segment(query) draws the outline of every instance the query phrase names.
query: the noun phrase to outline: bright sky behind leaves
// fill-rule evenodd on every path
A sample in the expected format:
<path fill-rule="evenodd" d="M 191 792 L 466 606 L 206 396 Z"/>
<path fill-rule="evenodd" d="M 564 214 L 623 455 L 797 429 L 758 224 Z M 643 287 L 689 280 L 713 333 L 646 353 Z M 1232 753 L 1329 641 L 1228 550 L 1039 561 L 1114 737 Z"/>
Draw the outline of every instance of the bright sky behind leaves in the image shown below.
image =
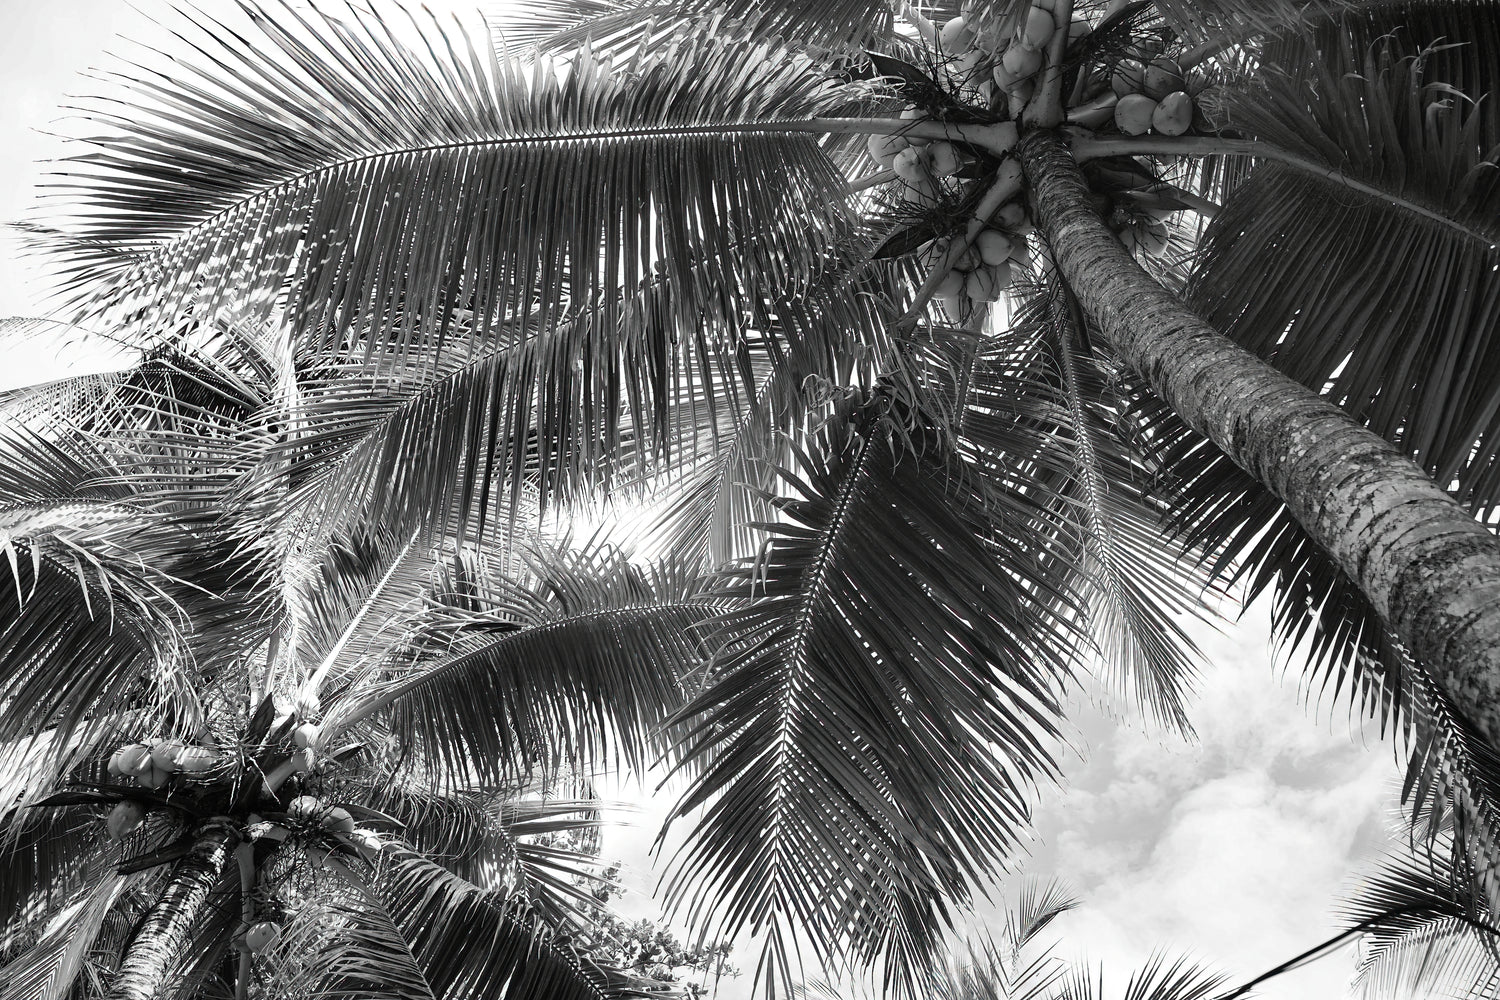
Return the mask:
<path fill-rule="evenodd" d="M 1047 794 L 1038 813 L 1039 843 L 1027 872 L 1066 877 L 1086 904 L 1056 925 L 1068 951 L 1105 964 L 1111 996 L 1119 996 L 1129 973 L 1158 948 L 1206 960 L 1239 983 L 1334 934 L 1336 894 L 1357 862 L 1384 842 L 1384 815 L 1395 805 L 1398 771 L 1390 748 L 1369 737 L 1365 747 L 1342 705 L 1309 711 L 1295 689 L 1298 666 L 1281 682 L 1271 664 L 1264 615 L 1251 614 L 1244 625 L 1226 627 L 1222 635 L 1198 632 L 1210 660 L 1203 694 L 1192 716 L 1202 742 L 1191 746 L 1165 734 L 1143 734 L 1138 725 L 1120 728 L 1093 708 L 1082 707 L 1075 716 L 1088 760 L 1070 756 L 1066 787 Z M 133 52 L 113 39 L 119 33 L 161 42 L 163 33 L 123 0 L 7 1 L 0 51 L 0 220 L 21 219 L 43 170 L 34 161 L 59 154 L 61 143 L 38 133 L 53 128 L 67 96 L 102 86 L 81 76 L 88 68 L 113 65 L 104 52 Z M 659 907 L 644 893 L 655 883 L 648 851 L 667 804 L 636 791 L 642 810 L 635 828 L 610 832 L 605 850 L 624 861 L 634 892 L 622 902 L 632 915 L 655 916 Z M 7 346 L 0 388 L 108 364 L 98 345 L 43 340 Z M 1261 988 L 1267 1000 L 1323 1000 L 1340 995 L 1352 963 L 1347 951 Z M 0 241 L 0 316 L 36 315 L 43 289 L 16 256 L 13 237 Z M 722 984 L 718 996 L 730 1000 L 749 992 L 749 976 Z M 230 9 L 230 0 L 201 0 L 209 12 Z M 444 0 L 428 4 L 441 12 L 470 6 Z M 147 13 L 162 14 L 166 4 L 144 0 Z M 740 953 L 740 968 L 753 970 L 753 957 Z"/>

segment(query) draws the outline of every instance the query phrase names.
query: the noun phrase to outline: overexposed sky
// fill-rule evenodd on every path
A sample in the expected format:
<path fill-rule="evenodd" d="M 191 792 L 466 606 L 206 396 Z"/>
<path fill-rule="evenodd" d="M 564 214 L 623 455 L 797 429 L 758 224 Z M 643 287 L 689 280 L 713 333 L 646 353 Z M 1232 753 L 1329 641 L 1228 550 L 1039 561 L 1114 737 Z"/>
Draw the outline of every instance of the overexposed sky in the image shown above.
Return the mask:
<path fill-rule="evenodd" d="M 1268 651 L 1266 616 L 1252 613 L 1245 624 L 1198 634 L 1210 658 L 1202 696 L 1193 713 L 1202 742 L 1191 747 L 1168 735 L 1143 733 L 1139 725 L 1118 726 L 1092 707 L 1081 706 L 1076 721 L 1089 759 L 1070 758 L 1066 787 L 1046 794 L 1038 815 L 1038 845 L 1028 873 L 1066 877 L 1086 903 L 1057 924 L 1067 951 L 1105 964 L 1118 996 L 1128 973 L 1158 949 L 1188 953 L 1219 968 L 1236 984 L 1333 935 L 1335 895 L 1358 860 L 1383 842 L 1382 816 L 1394 803 L 1398 770 L 1388 745 L 1363 746 L 1341 706 L 1312 713 L 1296 693 L 1297 665 L 1279 682 Z M 115 34 L 161 41 L 163 32 L 122 0 L 5 0 L 0 44 L 0 215 L 6 221 L 24 217 L 43 169 L 35 161 L 59 155 L 61 145 L 40 133 L 52 129 L 67 95 L 99 86 L 81 73 L 108 62 L 105 51 L 129 52 Z M 0 385 L 25 383 L 108 363 L 97 344 L 45 339 L 7 345 Z M 648 849 L 666 805 L 642 794 L 639 826 L 610 832 L 605 849 L 626 861 L 636 893 L 625 900 L 628 911 L 655 916 L 656 906 L 645 894 L 654 881 Z M 1323 1000 L 1340 995 L 1352 963 L 1347 952 L 1260 988 L 1268 1000 Z M 44 291 L 16 256 L 13 238 L 0 240 L 0 316 L 37 314 Z M 721 987 L 719 996 L 733 999 L 749 991 L 749 976 Z M 209 12 L 232 8 L 231 0 L 200 0 Z M 164 14 L 165 4 L 142 0 L 143 10 Z M 462 3 L 428 2 L 439 10 L 462 9 Z M 750 972 L 754 958 L 742 954 L 739 965 Z"/>

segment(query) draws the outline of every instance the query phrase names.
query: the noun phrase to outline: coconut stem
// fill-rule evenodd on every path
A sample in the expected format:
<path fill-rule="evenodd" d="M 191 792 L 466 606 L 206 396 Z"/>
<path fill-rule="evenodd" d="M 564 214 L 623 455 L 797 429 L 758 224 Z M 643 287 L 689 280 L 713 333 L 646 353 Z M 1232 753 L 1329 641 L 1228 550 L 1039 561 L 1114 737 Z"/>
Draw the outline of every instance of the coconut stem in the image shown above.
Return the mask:
<path fill-rule="evenodd" d="M 945 254 L 935 265 L 919 289 L 910 307 L 897 322 L 897 328 L 908 329 L 915 327 L 923 310 L 935 294 L 937 287 L 954 264 L 973 244 L 995 213 L 1011 198 L 1021 190 L 1021 181 L 1019 177 L 998 179 L 983 196 L 966 227 L 963 237 L 954 240 Z"/>

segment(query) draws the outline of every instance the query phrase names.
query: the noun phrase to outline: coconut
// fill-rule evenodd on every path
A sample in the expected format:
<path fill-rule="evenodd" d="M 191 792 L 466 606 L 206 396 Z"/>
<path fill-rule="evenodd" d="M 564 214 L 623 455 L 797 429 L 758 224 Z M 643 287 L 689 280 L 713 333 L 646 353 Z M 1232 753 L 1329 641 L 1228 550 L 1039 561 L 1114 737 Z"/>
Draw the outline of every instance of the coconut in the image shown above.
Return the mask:
<path fill-rule="evenodd" d="M 877 134 L 867 137 L 867 148 L 871 157 L 883 167 L 890 167 L 897 154 L 909 146 L 908 140 L 904 137 L 896 135 L 882 135 Z"/>
<path fill-rule="evenodd" d="M 1002 264 L 996 267 L 986 267 L 970 272 L 965 281 L 965 290 L 969 297 L 977 302 L 993 302 L 998 300 L 1005 289 L 1009 287 L 1011 279 L 1009 264 Z"/>
<path fill-rule="evenodd" d="M 1185 92 L 1180 90 L 1165 95 L 1152 113 L 1152 127 L 1156 132 L 1170 136 L 1180 136 L 1188 130 L 1193 120 L 1193 103 L 1191 97 Z"/>
<path fill-rule="evenodd" d="M 1137 247 L 1143 252 L 1152 257 L 1161 257 L 1167 250 L 1169 239 L 1169 232 L 1165 223 L 1158 221 L 1152 221 L 1140 226 L 1133 227 Z"/>
<path fill-rule="evenodd" d="M 964 273 L 956 270 L 949 270 L 937 285 L 934 291 L 935 298 L 944 299 L 952 298 L 961 294 L 963 290 L 965 277 Z"/>
<path fill-rule="evenodd" d="M 1001 264 L 1011 256 L 1014 248 L 1012 240 L 1004 234 L 996 230 L 991 229 L 981 232 L 976 240 L 975 245 L 984 264 L 994 266 Z"/>
<path fill-rule="evenodd" d="M 135 775 L 137 782 L 148 789 L 158 789 L 166 785 L 174 771 L 163 768 L 158 768 L 153 765 Z"/>
<path fill-rule="evenodd" d="M 1144 93 L 1149 97 L 1159 100 L 1171 93 L 1183 90 L 1186 84 L 1181 69 L 1175 61 L 1164 57 L 1154 58 L 1147 66 L 1143 76 Z"/>
<path fill-rule="evenodd" d="M 1114 93 L 1120 97 L 1143 92 L 1146 66 L 1140 61 L 1126 58 L 1118 61 L 1110 77 L 1110 86 Z"/>
<path fill-rule="evenodd" d="M 964 17 L 960 16 L 949 20 L 942 28 L 939 37 L 940 44 L 943 50 L 951 54 L 965 52 L 973 48 L 975 41 L 975 36 Z"/>
<path fill-rule="evenodd" d="M 331 806 L 319 818 L 320 825 L 326 830 L 337 833 L 350 834 L 355 830 L 355 823 L 351 814 L 341 807 Z"/>
<path fill-rule="evenodd" d="M 109 765 L 110 773 L 128 776 L 133 776 L 151 767 L 151 748 L 145 743 L 134 743 L 122 747 L 112 755 Z"/>
<path fill-rule="evenodd" d="M 1121 131 L 1129 135 L 1143 135 L 1150 129 L 1157 102 L 1151 98 L 1140 94 L 1128 94 L 1120 98 L 1114 109 L 1114 121 Z"/>
<path fill-rule="evenodd" d="M 323 800 L 311 795 L 301 795 L 291 799 L 286 808 L 287 815 L 293 819 L 304 820 L 314 820 L 321 816 L 327 807 Z"/>
<path fill-rule="evenodd" d="M 176 739 L 162 739 L 154 742 L 151 747 L 151 759 L 154 767 L 171 772 L 177 771 L 178 766 L 178 759 L 181 753 L 185 748 L 183 741 Z"/>
<path fill-rule="evenodd" d="M 995 217 L 996 222 L 1005 229 L 1016 231 L 1026 220 L 1026 209 L 1019 201 L 1011 201 L 1001 208 Z"/>
<path fill-rule="evenodd" d="M 282 932 L 278 924 L 268 921 L 261 921 L 249 927 L 245 933 L 245 943 L 251 953 L 259 953 L 276 941 Z"/>
<path fill-rule="evenodd" d="M 1003 57 L 1000 61 L 996 63 L 992 70 L 992 78 L 995 85 L 1003 91 L 1007 91 L 1016 85 L 1021 78 L 1009 69 Z"/>
<path fill-rule="evenodd" d="M 1034 6 L 1028 12 L 1024 21 L 1018 28 L 1017 41 L 1020 46 L 1026 49 L 1039 50 L 1045 47 L 1051 39 L 1057 26 L 1051 9 L 1044 9 Z"/>
<path fill-rule="evenodd" d="M 909 147 L 898 153 L 893 161 L 893 168 L 898 177 L 911 182 L 923 181 L 927 180 L 926 152 L 913 147 Z"/>
<path fill-rule="evenodd" d="M 177 758 L 177 769 L 183 773 L 192 774 L 202 774 L 212 769 L 221 760 L 221 755 L 213 749 L 197 746 L 187 746 L 182 749 Z"/>
<path fill-rule="evenodd" d="M 967 307 L 968 301 L 960 289 L 960 294 L 938 298 L 940 304 L 951 317 L 960 317 Z"/>
<path fill-rule="evenodd" d="M 1002 65 L 1018 80 L 1022 80 L 1033 75 L 1041 69 L 1043 62 L 1043 55 L 1039 50 L 1027 49 L 1017 45 L 1013 45 L 1007 48 L 1002 58 Z"/>
<path fill-rule="evenodd" d="M 952 176 L 957 173 L 960 168 L 960 162 L 957 151 L 951 143 L 945 142 L 936 142 L 927 148 L 930 159 L 930 168 L 933 175 L 940 177 Z"/>
<path fill-rule="evenodd" d="M 321 732 L 320 727 L 313 723 L 302 723 L 293 732 L 293 741 L 298 748 L 305 749 L 312 748 L 317 745 Z"/>
<path fill-rule="evenodd" d="M 1008 91 L 1010 114 L 1015 118 L 1019 118 L 1026 105 L 1034 95 L 1036 82 L 1032 79 L 1027 79 L 1019 82 Z"/>
<path fill-rule="evenodd" d="M 142 804 L 127 800 L 116 803 L 107 818 L 106 825 L 109 838 L 113 841 L 120 841 L 134 833 L 143 825 L 146 812 Z"/>

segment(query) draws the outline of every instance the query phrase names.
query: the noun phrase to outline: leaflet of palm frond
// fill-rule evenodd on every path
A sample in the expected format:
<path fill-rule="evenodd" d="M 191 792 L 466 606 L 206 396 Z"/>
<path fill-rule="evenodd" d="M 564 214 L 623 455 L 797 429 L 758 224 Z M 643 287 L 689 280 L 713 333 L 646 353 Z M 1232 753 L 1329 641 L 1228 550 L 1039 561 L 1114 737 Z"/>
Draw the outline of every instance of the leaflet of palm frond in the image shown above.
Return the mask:
<path fill-rule="evenodd" d="M 681 676 L 698 662 L 693 627 L 713 612 L 712 603 L 683 592 L 658 592 L 650 577 L 613 550 L 593 546 L 574 551 L 561 546 L 533 550 L 527 575 L 489 580 L 477 594 L 482 612 L 436 607 L 409 623 L 407 640 L 389 661 L 389 680 L 361 685 L 358 696 L 330 710 L 331 723 L 341 726 L 376 716 L 388 722 L 405 747 L 420 747 L 435 771 L 452 780 L 501 781 L 511 779 L 537 763 L 537 746 L 585 766 L 602 762 L 611 752 L 634 766 L 641 763 L 658 724 L 681 696 Z"/>
<path fill-rule="evenodd" d="M 384 781 L 361 790 L 360 803 L 380 809 L 402 825 L 391 834 L 430 861 L 483 888 L 510 891 L 555 927 L 585 923 L 587 909 L 596 903 L 590 892 L 608 881 L 600 872 L 600 861 L 595 855 L 535 840 L 602 828 L 606 823 L 596 814 L 600 803 L 587 801 L 520 799 L 510 790 L 468 790 L 431 792 L 408 783 Z"/>
<path fill-rule="evenodd" d="M 981 472 L 995 501 L 1016 504 L 1016 494 L 1033 504 L 1033 534 L 1041 560 L 1063 579 L 1095 647 L 1091 659 L 1108 690 L 1166 726 L 1189 729 L 1183 700 L 1196 674 L 1197 651 L 1177 620 L 1180 615 L 1204 611 L 1202 595 L 1210 587 L 1207 575 L 1166 538 L 1163 506 L 1149 492 L 1152 471 L 1145 459 L 1118 432 L 1120 403 L 1103 360 L 1086 353 L 1074 339 L 1084 323 L 1060 288 L 1044 286 L 1023 294 L 1010 331 L 981 345 L 962 375 L 963 400 L 958 431 L 967 462 Z"/>
<path fill-rule="evenodd" d="M 578 957 L 565 940 L 495 892 L 487 892 L 412 854 L 383 860 L 380 872 L 368 882 L 372 895 L 378 899 L 436 997 L 449 1000 L 524 1000 L 550 998 L 588 1000 L 635 994 L 632 979 Z"/>
<path fill-rule="evenodd" d="M 1400 1000 L 1442 996 L 1491 997 L 1500 978 L 1500 952 L 1496 948 L 1494 924 L 1468 858 L 1447 831 L 1430 844 L 1388 852 L 1365 871 L 1340 906 L 1340 918 L 1352 927 L 1366 926 L 1360 937 L 1359 955 L 1351 985 L 1352 994 L 1369 1000 Z"/>
<path fill-rule="evenodd" d="M 1381 200 L 1275 164 L 1263 164 L 1233 193 L 1208 229 L 1189 298 L 1210 322 L 1302 383 L 1322 391 L 1412 456 L 1442 485 L 1456 484 L 1456 497 L 1480 513 L 1500 500 L 1500 347 L 1500 281 L 1495 280 L 1500 232 L 1500 171 L 1492 159 L 1500 141 L 1500 118 L 1443 82 L 1441 53 L 1423 54 L 1415 27 L 1367 44 L 1348 38 L 1319 52 L 1315 63 L 1302 35 L 1273 47 L 1292 70 L 1264 69 L 1261 85 L 1231 102 L 1236 126 L 1390 194 Z M 1476 38 L 1494 35 L 1497 6 L 1481 4 L 1465 17 Z M 1500 84 L 1500 64 L 1489 51 L 1483 81 Z M 1450 25 L 1446 14 L 1428 26 L 1434 31 Z M 1476 75 L 1456 71 L 1455 78 L 1465 82 Z"/>
<path fill-rule="evenodd" d="M 54 443 L 22 426 L 0 427 L 0 528 L 9 579 L 0 592 L 0 699 L 9 707 L 0 720 L 0 741 L 9 742 L 55 728 L 56 748 L 73 747 L 74 737 L 109 725 L 111 715 L 142 698 L 153 707 L 191 718 L 200 714 L 190 664 L 183 655 L 192 610 L 210 603 L 190 578 L 201 568 L 197 545 L 170 516 L 135 498 L 124 484 L 101 482 L 112 470 L 107 457 L 91 449 L 86 438 Z"/>
<path fill-rule="evenodd" d="M 776 131 L 775 122 L 816 114 L 834 90 L 808 60 L 773 42 L 730 46 L 699 37 L 613 65 L 579 50 L 564 68 L 551 59 L 526 65 L 469 49 L 467 40 L 427 19 L 418 24 L 430 46 L 420 51 L 395 40 L 374 14 L 351 6 L 343 20 L 319 9 L 306 16 L 288 4 L 248 5 L 252 27 L 240 31 L 205 18 L 194 36 L 209 60 L 223 61 L 233 76 L 173 62 L 173 76 L 135 80 L 136 104 L 91 112 L 91 119 L 115 133 L 90 140 L 96 151 L 71 160 L 74 234 L 129 250 L 124 266 L 78 264 L 69 279 L 90 308 L 119 304 L 140 293 L 166 305 L 166 320 L 191 302 L 197 310 L 232 297 L 271 312 L 274 294 L 287 290 L 286 317 L 305 343 L 337 351 L 365 316 L 392 316 L 386 344 L 442 339 L 464 309 L 482 337 L 507 315 L 536 306 L 544 329 L 566 310 L 601 302 L 657 270 L 682 279 L 684 264 L 721 253 L 736 278 L 722 289 L 795 287 L 847 223 L 842 181 L 812 137 Z"/>
<path fill-rule="evenodd" d="M 90 857 L 99 848 L 102 830 L 89 808 L 72 808 L 20 811 L 12 809 L 0 817 L 0 913 L 0 947 L 40 908 L 45 908 L 59 900 L 70 898 L 80 887 L 82 879 L 87 876 Z"/>
<path fill-rule="evenodd" d="M 974 882 L 1003 862 L 1023 834 L 1029 786 L 1051 774 L 1056 689 L 1075 635 L 1048 611 L 1054 590 L 1025 544 L 1015 540 L 1021 525 L 1002 520 L 965 487 L 970 478 L 936 451 L 917 457 L 906 451 L 875 408 L 846 409 L 794 451 L 795 465 L 778 469 L 780 521 L 757 526 L 765 536 L 759 555 L 725 569 L 717 595 L 740 605 L 713 621 L 705 687 L 679 715 L 678 766 L 695 773 L 673 819 L 701 812 L 674 863 L 671 896 L 716 937 L 750 930 L 768 936 L 763 971 L 784 984 L 792 940 L 808 941 L 820 963 L 882 960 L 898 989 L 911 989 L 929 967 L 938 933 Z"/>
<path fill-rule="evenodd" d="M 1194 43 L 1222 38 L 1251 41 L 1273 32 L 1303 29 L 1310 22 L 1361 6 L 1364 0 L 1153 0 L 1153 4 L 1170 27 L 1189 43 Z"/>
<path fill-rule="evenodd" d="M 90 864 L 85 886 L 74 899 L 53 916 L 34 945 L 0 969 L 0 997 L 4 1000 L 64 1000 L 73 995 L 73 986 L 112 906 L 125 886 L 127 878 L 114 873 L 113 864 L 120 852 L 116 845 L 98 852 Z"/>

